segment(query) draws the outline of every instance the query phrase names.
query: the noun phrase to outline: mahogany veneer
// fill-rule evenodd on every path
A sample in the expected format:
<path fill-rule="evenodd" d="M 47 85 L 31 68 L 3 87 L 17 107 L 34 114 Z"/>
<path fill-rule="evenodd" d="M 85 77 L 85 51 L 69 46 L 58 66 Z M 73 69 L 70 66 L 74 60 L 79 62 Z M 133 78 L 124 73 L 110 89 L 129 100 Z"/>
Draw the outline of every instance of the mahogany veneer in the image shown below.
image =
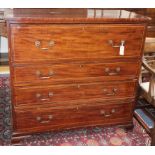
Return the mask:
<path fill-rule="evenodd" d="M 19 109 L 15 110 L 16 122 L 16 128 L 17 132 L 26 132 L 45 131 L 47 130 L 47 128 L 51 130 L 64 128 L 73 128 L 75 124 L 75 126 L 82 126 L 82 125 L 86 126 L 103 125 L 107 125 L 121 123 L 127 123 L 131 121 L 132 117 L 132 103 L 126 103 L 120 104 L 118 101 L 117 103 L 104 105 L 103 103 L 99 104 L 91 105 L 91 102 L 89 105 L 84 103 L 79 105 L 69 105 L 65 108 L 60 106 L 44 108 L 40 107 L 33 109 L 27 109 L 26 111 L 23 109 Z M 22 123 L 25 122 L 27 123 Z"/>
<path fill-rule="evenodd" d="M 40 104 L 44 104 L 45 102 L 50 104 L 50 106 L 57 105 L 56 103 L 60 103 L 64 106 L 67 101 L 67 105 L 69 101 L 80 99 L 87 99 L 94 98 L 99 99 L 97 98 L 106 99 L 111 99 L 112 96 L 114 98 L 113 99 L 129 97 L 134 97 L 135 93 L 135 82 L 110 82 L 104 83 L 98 82 L 100 83 L 82 83 L 59 85 L 55 85 L 43 87 L 44 86 L 26 87 L 20 87 L 14 88 L 15 99 L 14 103 L 17 105 L 25 104 L 29 105 Z"/>
<path fill-rule="evenodd" d="M 11 75 L 13 128 L 13 141 L 21 136 L 28 135 L 32 133 L 88 126 L 105 125 L 117 125 L 132 126 L 133 109 L 136 98 L 137 83 L 140 70 L 147 23 L 150 19 L 131 12 L 121 10 L 85 9 L 46 9 L 42 10 L 34 9 L 28 13 L 28 11 L 23 9 L 15 12 L 7 18 Z"/>
<path fill-rule="evenodd" d="M 45 84 L 52 83 L 50 84 L 62 83 L 60 84 L 66 83 L 85 82 L 102 81 L 100 82 L 107 81 L 113 81 L 121 79 L 122 80 L 137 79 L 139 74 L 140 65 L 140 61 L 136 60 L 138 61 L 130 62 L 116 62 L 110 63 L 112 62 L 105 63 L 101 63 L 93 61 L 93 63 L 91 62 L 87 63 L 85 62 L 73 63 L 53 64 L 41 64 L 43 65 L 38 64 L 34 66 L 33 64 L 31 65 L 16 65 L 13 69 L 14 82 L 14 86 L 22 86 L 24 85 L 29 86 L 27 85 Z M 46 77 L 49 76 L 48 78 Z"/>

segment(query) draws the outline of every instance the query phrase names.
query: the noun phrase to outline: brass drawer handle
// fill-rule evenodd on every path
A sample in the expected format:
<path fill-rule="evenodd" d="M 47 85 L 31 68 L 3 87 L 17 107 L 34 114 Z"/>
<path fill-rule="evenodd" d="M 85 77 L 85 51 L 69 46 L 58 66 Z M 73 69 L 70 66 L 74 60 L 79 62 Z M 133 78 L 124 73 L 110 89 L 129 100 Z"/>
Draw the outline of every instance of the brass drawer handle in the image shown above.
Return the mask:
<path fill-rule="evenodd" d="M 111 111 L 107 113 L 105 110 L 101 110 L 100 113 L 102 115 L 105 117 L 108 117 L 113 116 L 111 115 L 117 111 L 114 109 L 111 110 Z"/>
<path fill-rule="evenodd" d="M 38 116 L 36 118 L 37 121 L 42 124 L 48 123 L 53 119 L 53 115 L 49 115 L 48 118 L 48 120 L 42 120 L 42 117 Z"/>
<path fill-rule="evenodd" d="M 113 40 L 108 40 L 109 45 L 110 45 L 114 48 L 121 48 L 119 47 L 124 46 L 125 42 L 126 41 L 122 40 L 121 41 L 120 45 L 115 45 Z"/>
<path fill-rule="evenodd" d="M 53 71 L 49 71 L 48 75 L 47 76 L 43 76 L 41 72 L 42 71 L 37 70 L 39 71 L 36 71 L 37 78 L 38 77 L 41 79 L 48 79 L 52 77 L 53 77 L 54 73 Z"/>
<path fill-rule="evenodd" d="M 113 96 L 117 94 L 118 90 L 117 88 L 113 88 L 111 93 L 108 92 L 107 89 L 103 89 L 104 94 L 108 96 Z"/>
<path fill-rule="evenodd" d="M 42 95 L 39 93 L 36 94 L 36 98 L 40 100 L 41 101 L 46 101 L 50 100 L 52 96 L 54 96 L 53 92 L 49 92 L 48 95 L 48 97 L 46 98 L 42 98 Z"/>
<path fill-rule="evenodd" d="M 51 47 L 55 45 L 55 41 L 52 40 L 48 42 L 48 47 L 41 47 L 41 41 L 40 40 L 36 40 L 35 42 L 35 46 L 40 49 L 43 50 L 48 50 L 50 46 Z"/>
<path fill-rule="evenodd" d="M 119 74 L 121 70 L 121 68 L 120 67 L 116 67 L 115 69 L 111 71 L 109 67 L 106 67 L 105 69 L 105 73 L 106 73 L 110 76 L 116 75 L 120 75 Z"/>

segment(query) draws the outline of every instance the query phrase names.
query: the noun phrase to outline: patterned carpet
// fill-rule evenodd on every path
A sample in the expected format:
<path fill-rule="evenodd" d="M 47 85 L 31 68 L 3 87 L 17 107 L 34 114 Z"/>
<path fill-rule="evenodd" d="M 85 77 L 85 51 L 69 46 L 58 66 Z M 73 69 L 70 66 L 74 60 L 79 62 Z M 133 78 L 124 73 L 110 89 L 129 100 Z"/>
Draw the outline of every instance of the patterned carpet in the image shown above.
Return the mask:
<path fill-rule="evenodd" d="M 71 130 L 59 132 L 52 132 L 41 134 L 36 135 L 32 135 L 31 137 L 24 139 L 21 143 L 21 145 L 27 145 L 25 146 L 32 145 L 39 145 L 62 146 L 66 145 L 75 146 L 90 146 L 94 145 L 101 146 L 116 146 L 120 145 L 127 146 L 139 146 L 150 145 L 150 137 L 146 133 L 143 128 L 139 125 L 137 121 L 134 119 L 134 128 L 132 132 L 128 130 L 128 132 L 121 128 L 116 127 L 118 126 L 112 127 L 96 127 L 79 129 L 75 130 Z M 9 81 L 7 76 L 2 76 L 4 77 L 0 77 L 0 145 L 10 145 L 11 132 L 10 113 L 11 109 L 10 104 L 10 96 Z"/>

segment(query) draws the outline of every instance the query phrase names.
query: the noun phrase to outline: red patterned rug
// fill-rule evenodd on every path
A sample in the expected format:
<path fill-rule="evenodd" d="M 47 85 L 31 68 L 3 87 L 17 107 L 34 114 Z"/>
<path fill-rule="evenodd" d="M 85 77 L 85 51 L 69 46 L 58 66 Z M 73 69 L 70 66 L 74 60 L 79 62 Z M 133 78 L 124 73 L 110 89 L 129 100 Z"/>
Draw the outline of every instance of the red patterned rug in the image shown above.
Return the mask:
<path fill-rule="evenodd" d="M 150 145 L 150 138 L 143 128 L 142 128 L 138 122 L 134 119 L 134 128 L 132 132 L 130 131 L 126 131 L 123 129 L 116 126 L 114 127 L 100 127 L 86 128 L 75 130 L 68 130 L 60 132 L 50 132 L 36 135 L 32 135 L 31 137 L 24 139 L 21 143 L 21 145 L 27 145 L 25 146 L 32 145 L 36 145 L 59 146 L 63 146 L 67 145 L 72 146 L 90 146 L 94 145 L 99 146 L 121 146 L 119 145 L 128 146 L 139 146 Z M 10 145 L 11 133 L 10 113 L 11 109 L 10 104 L 10 95 L 9 82 L 8 77 L 0 77 L 0 145 Z"/>

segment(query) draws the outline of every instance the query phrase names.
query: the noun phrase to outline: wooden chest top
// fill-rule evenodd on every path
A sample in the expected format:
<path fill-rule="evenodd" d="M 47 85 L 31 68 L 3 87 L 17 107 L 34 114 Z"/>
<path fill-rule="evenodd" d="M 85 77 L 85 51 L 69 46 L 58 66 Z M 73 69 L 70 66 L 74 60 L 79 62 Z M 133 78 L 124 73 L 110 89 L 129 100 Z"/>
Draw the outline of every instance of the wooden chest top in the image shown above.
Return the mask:
<path fill-rule="evenodd" d="M 61 8 L 63 9 L 13 9 L 13 12 L 7 15 L 6 18 L 10 23 L 114 23 L 141 23 L 148 22 L 152 19 L 135 13 L 123 10 L 101 9 L 67 9 Z"/>

